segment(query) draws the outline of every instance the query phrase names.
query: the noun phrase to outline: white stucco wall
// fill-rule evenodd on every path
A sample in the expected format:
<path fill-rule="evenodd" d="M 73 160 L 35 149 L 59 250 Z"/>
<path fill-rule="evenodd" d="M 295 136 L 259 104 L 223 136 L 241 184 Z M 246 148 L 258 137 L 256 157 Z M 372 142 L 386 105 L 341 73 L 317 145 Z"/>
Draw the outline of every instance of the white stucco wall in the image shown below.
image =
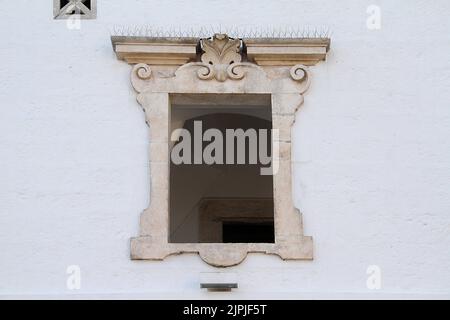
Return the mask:
<path fill-rule="evenodd" d="M 98 0 L 98 19 L 82 22 L 81 30 L 67 30 L 65 22 L 52 20 L 52 1 L 2 1 L 0 31 L 0 295 L 17 297 L 243 298 L 412 297 L 450 297 L 450 38 L 450 1 L 265 1 L 140 1 Z M 231 293 L 209 293 L 198 289 L 198 273 L 216 270 L 194 255 L 173 256 L 162 262 L 138 262 L 129 260 L 129 238 L 138 235 L 138 215 L 148 205 L 147 128 L 129 81 L 130 66 L 114 57 L 108 32 L 114 24 L 127 25 L 151 24 L 165 26 L 243 25 L 300 25 L 330 26 L 332 45 L 327 61 L 312 68 L 313 82 L 294 124 L 294 183 L 295 203 L 303 213 L 305 234 L 314 236 L 315 261 L 284 262 L 277 257 L 252 254 L 241 265 L 225 270 L 238 273 L 239 289 Z M 369 290 L 366 286 L 368 265 L 378 265 L 383 273 L 381 290 Z M 382 22 L 380 31 L 366 28 L 367 7 L 372 4 L 380 5 Z M 82 277 L 80 290 L 68 290 L 66 268 L 70 265 L 80 265 Z"/>

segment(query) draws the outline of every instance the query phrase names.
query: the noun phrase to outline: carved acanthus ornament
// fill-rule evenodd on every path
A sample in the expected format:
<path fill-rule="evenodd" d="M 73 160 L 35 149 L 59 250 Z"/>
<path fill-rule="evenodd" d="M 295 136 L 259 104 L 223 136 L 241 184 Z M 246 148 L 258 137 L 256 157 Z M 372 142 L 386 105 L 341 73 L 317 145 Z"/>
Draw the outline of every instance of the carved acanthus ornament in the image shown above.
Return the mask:
<path fill-rule="evenodd" d="M 228 77 L 232 79 L 241 79 L 244 74 L 237 74 L 233 72 L 233 68 L 241 62 L 241 56 L 240 52 L 241 42 L 239 39 L 230 39 L 227 35 L 217 34 L 211 39 L 202 39 L 201 43 L 203 52 L 204 52 L 201 56 L 202 67 L 207 68 L 207 73 L 198 73 L 200 79 L 210 79 L 214 77 L 217 80 L 221 82 L 225 81 Z"/>

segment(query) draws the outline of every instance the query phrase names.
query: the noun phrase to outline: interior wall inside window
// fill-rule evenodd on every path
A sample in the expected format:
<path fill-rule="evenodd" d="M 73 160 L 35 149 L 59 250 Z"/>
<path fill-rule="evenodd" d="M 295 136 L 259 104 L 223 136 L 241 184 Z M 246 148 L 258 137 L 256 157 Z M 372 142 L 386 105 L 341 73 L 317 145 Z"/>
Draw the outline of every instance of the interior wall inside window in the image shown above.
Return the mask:
<path fill-rule="evenodd" d="M 271 134 L 272 124 L 270 95 L 227 95 L 198 94 L 194 95 L 171 95 L 171 126 L 169 135 L 179 128 L 187 130 L 191 135 L 191 163 L 176 164 L 170 159 L 170 194 L 169 241 L 177 243 L 222 242 L 274 242 L 273 209 L 273 179 L 271 175 L 262 175 L 260 168 L 270 166 L 261 164 L 259 157 L 256 164 L 250 162 L 250 142 L 246 139 L 245 148 L 246 155 L 244 164 L 237 164 L 237 140 L 234 141 L 234 163 L 227 164 L 226 129 L 241 129 L 245 131 L 253 128 L 257 134 L 262 129 L 266 129 L 268 147 L 266 154 L 271 156 Z M 198 139 L 197 134 L 200 122 L 203 135 L 210 128 L 218 129 L 223 135 L 223 163 L 206 164 L 203 158 L 201 164 L 194 164 L 194 139 Z M 183 140 L 170 141 L 170 151 Z M 202 151 L 211 141 L 204 141 L 202 145 Z"/>

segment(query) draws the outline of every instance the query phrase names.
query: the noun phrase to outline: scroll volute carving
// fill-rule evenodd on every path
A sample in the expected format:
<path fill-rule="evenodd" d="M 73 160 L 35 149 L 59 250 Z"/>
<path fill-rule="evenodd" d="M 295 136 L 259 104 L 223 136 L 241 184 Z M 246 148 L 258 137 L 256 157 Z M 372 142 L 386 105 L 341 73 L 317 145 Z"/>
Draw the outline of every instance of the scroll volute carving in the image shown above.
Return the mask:
<path fill-rule="evenodd" d="M 223 82 L 229 77 L 233 79 L 239 79 L 241 76 L 233 72 L 233 67 L 240 63 L 242 58 L 240 51 L 241 43 L 240 39 L 230 39 L 226 34 L 215 34 L 212 38 L 206 39 L 202 39 L 202 49 L 204 53 L 201 56 L 201 61 L 208 70 L 207 74 L 199 75 L 200 78 L 205 79 L 210 79 L 214 78 L 219 81 Z"/>

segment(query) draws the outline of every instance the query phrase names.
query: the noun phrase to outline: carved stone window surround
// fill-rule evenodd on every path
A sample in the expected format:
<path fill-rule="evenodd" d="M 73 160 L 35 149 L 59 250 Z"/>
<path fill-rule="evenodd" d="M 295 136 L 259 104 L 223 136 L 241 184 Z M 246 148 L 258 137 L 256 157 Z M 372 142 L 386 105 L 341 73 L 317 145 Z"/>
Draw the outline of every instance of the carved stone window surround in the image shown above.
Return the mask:
<path fill-rule="evenodd" d="M 150 180 L 151 186 L 150 205 L 140 216 L 140 236 L 131 239 L 131 258 L 139 260 L 161 260 L 170 255 L 184 253 L 198 253 L 205 262 L 213 266 L 224 267 L 238 264 L 246 258 L 247 254 L 255 252 L 276 255 L 286 260 L 314 259 L 312 237 L 303 235 L 302 218 L 298 209 L 293 206 L 291 163 L 291 127 L 295 119 L 295 112 L 303 102 L 303 95 L 310 85 L 311 75 L 306 65 L 313 65 L 325 59 L 330 43 L 330 39 L 232 39 L 225 35 L 217 34 L 208 39 L 186 38 L 168 38 L 112 37 L 113 47 L 118 58 L 132 64 L 131 83 L 138 94 L 136 98 L 145 111 L 146 122 L 150 124 Z M 271 94 L 273 128 L 279 129 L 279 158 L 272 161 L 278 161 L 279 170 L 273 177 L 275 243 L 169 243 L 169 135 L 171 98 L 190 93 L 227 94 Z"/>

